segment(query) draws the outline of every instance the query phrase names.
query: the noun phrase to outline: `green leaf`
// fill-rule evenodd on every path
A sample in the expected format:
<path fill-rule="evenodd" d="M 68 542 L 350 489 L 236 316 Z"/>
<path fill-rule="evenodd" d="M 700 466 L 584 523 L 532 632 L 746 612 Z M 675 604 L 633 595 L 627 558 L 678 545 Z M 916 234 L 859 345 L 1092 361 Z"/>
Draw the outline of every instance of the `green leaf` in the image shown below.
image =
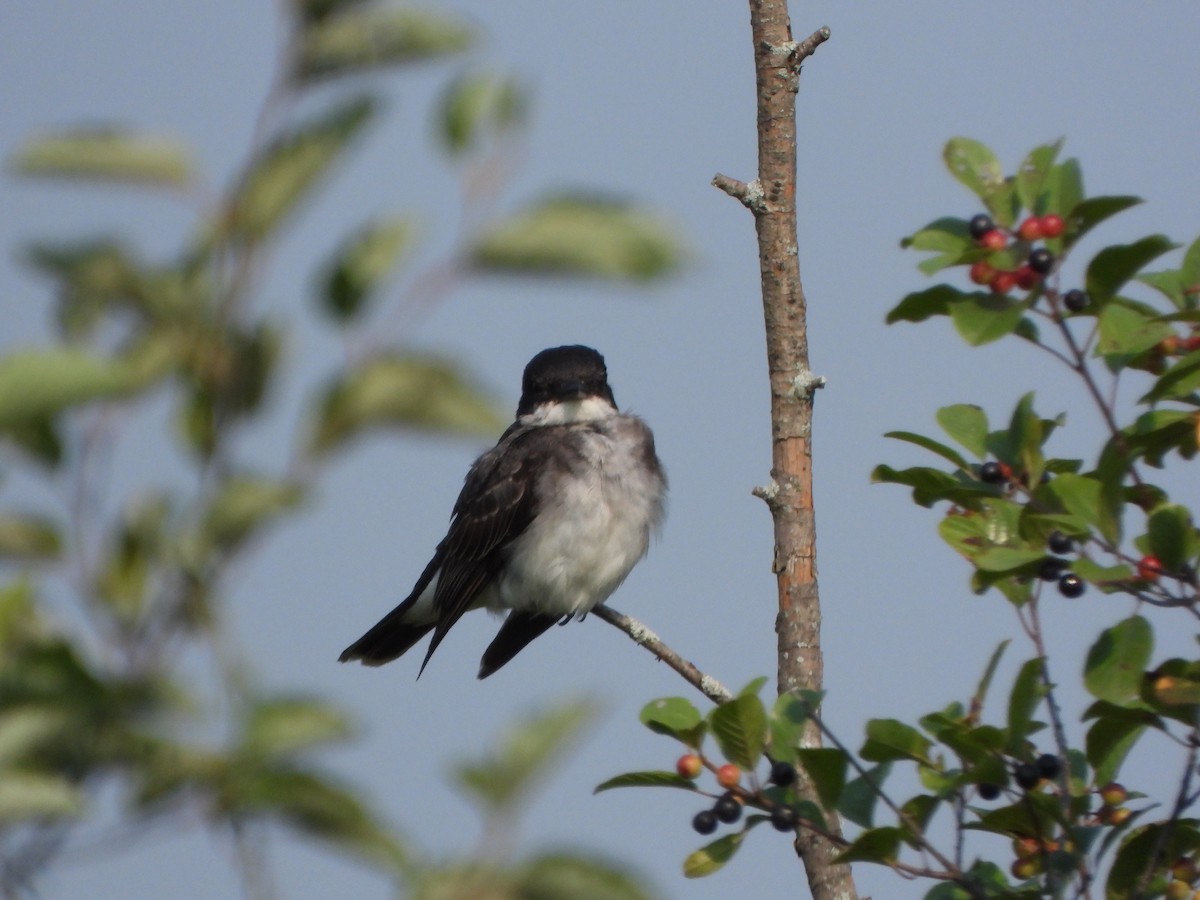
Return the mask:
<path fill-rule="evenodd" d="M 589 857 L 573 852 L 544 854 L 525 864 L 516 872 L 513 896 L 533 900 L 566 900 L 573 897 L 582 900 L 652 900 L 651 894 L 639 884 L 637 880 L 622 867 L 608 860 Z M 467 894 L 456 895 L 465 898 Z"/>
<path fill-rule="evenodd" d="M 494 73 L 477 72 L 464 74 L 451 82 L 440 104 L 440 135 L 444 146 L 454 155 L 476 149 L 488 133 L 502 134 L 523 122 L 529 104 L 527 93 L 514 76 Z"/>
<path fill-rule="evenodd" d="M 473 43 L 473 30 L 462 19 L 425 9 L 403 9 L 382 5 L 346 9 L 338 14 L 326 17 L 302 31 L 293 65 L 295 77 L 308 80 L 359 73 L 376 68 L 412 63 L 462 51 Z"/>
<path fill-rule="evenodd" d="M 1117 355 L 1133 356 L 1151 348 L 1173 333 L 1175 329 L 1155 316 L 1151 316 L 1117 302 L 1111 302 L 1102 309 L 1099 316 L 1099 336 L 1096 352 L 1104 356 Z"/>
<path fill-rule="evenodd" d="M 241 742 L 242 750 L 253 755 L 284 757 L 317 745 L 343 739 L 349 735 L 350 729 L 344 714 L 327 703 L 316 698 L 298 697 L 281 697 L 258 702 L 253 705 L 244 726 Z"/>
<path fill-rule="evenodd" d="M 1045 552 L 1041 550 L 1032 550 L 1014 547 L 998 546 L 989 548 L 975 556 L 973 561 L 978 568 L 986 572 L 1008 573 L 1040 563 L 1045 557 Z"/>
<path fill-rule="evenodd" d="M 1172 819 L 1163 823 L 1152 823 L 1135 829 L 1128 834 L 1115 856 L 1105 887 L 1105 900 L 1125 900 L 1135 895 L 1146 871 L 1147 860 L 1157 857 L 1169 862 L 1200 849 L 1200 834 L 1193 819 Z"/>
<path fill-rule="evenodd" d="M 881 464 L 872 471 L 871 478 L 872 483 L 893 483 L 913 487 L 913 500 L 920 505 L 928 507 L 940 500 L 949 499 L 955 502 L 969 503 L 972 496 L 986 496 L 987 492 L 981 489 L 976 481 L 965 476 L 957 478 L 937 469 L 926 467 L 915 467 L 903 470 L 897 470 L 889 466 Z"/>
<path fill-rule="evenodd" d="M 1177 246 L 1163 235 L 1153 235 L 1131 244 L 1109 246 L 1098 252 L 1088 265 L 1085 280 L 1086 290 L 1093 306 L 1100 307 L 1113 298 L 1125 284 L 1150 262 Z"/>
<path fill-rule="evenodd" d="M 17 351 L 0 360 L 0 429 L 55 415 L 69 407 L 97 400 L 121 398 L 140 390 L 165 373 L 169 360 L 160 352 L 135 353 L 122 357 L 103 357 L 72 349 L 52 349 L 33 351 Z"/>
<path fill-rule="evenodd" d="M 1004 653 L 1012 639 L 1004 639 L 997 647 L 990 658 L 988 663 L 972 698 L 971 705 L 972 710 L 982 710 L 995 672 Z"/>
<path fill-rule="evenodd" d="M 1008 735 L 1008 753 L 1016 757 L 1022 755 L 1027 737 L 1030 733 L 1034 714 L 1046 693 L 1042 680 L 1042 663 L 1038 657 L 1024 663 L 1016 678 L 1009 698 L 1007 723 Z"/>
<path fill-rule="evenodd" d="M 1082 175 L 1078 161 L 1072 158 L 1051 167 L 1044 181 L 1046 210 L 1056 211 L 1068 218 L 1066 211 L 1074 210 L 1084 198 Z"/>
<path fill-rule="evenodd" d="M 654 700 L 644 706 L 639 715 L 640 721 L 654 732 L 672 737 L 698 750 L 708 727 L 696 707 L 686 699 L 678 697 L 669 697 Z"/>
<path fill-rule="evenodd" d="M 455 771 L 455 780 L 467 793 L 493 814 L 508 808 L 528 792 L 537 778 L 541 776 L 555 759 L 563 756 L 569 744 L 596 715 L 595 704 L 586 699 L 564 703 L 525 720 L 517 725 L 498 746 L 476 762 L 459 764 Z"/>
<path fill-rule="evenodd" d="M 1187 401 L 1200 387 L 1200 352 L 1193 352 L 1183 357 L 1173 364 L 1156 380 L 1152 389 L 1139 399 L 1139 403 L 1155 403 L 1165 399 L 1174 399 Z M 1170 326 L 1163 324 L 1164 328 L 1171 332 Z"/>
<path fill-rule="evenodd" d="M 1013 332 L 1020 322 L 1026 310 L 1025 304 L 989 294 L 975 293 L 968 295 L 950 308 L 950 315 L 957 331 L 971 346 L 980 346 L 999 339 Z"/>
<path fill-rule="evenodd" d="M 490 403 L 448 362 L 421 356 L 386 353 L 369 358 L 326 389 L 319 403 L 312 444 L 317 453 L 328 453 L 367 430 L 382 427 L 403 427 L 474 435 L 495 434 L 502 426 L 503 420 Z"/>
<path fill-rule="evenodd" d="M 1157 557 L 1168 571 L 1178 571 L 1195 555 L 1197 542 L 1195 529 L 1193 525 L 1190 512 L 1186 507 L 1174 504 L 1157 507 L 1147 520 L 1147 530 L 1150 552 Z"/>
<path fill-rule="evenodd" d="M 762 756 L 767 730 L 767 716 L 761 700 L 755 694 L 744 694 L 714 708 L 709 715 L 711 729 L 725 758 L 745 771 L 752 771 Z"/>
<path fill-rule="evenodd" d="M 836 864 L 844 864 L 854 862 L 870 862 L 888 864 L 897 860 L 903 831 L 895 827 L 881 827 L 866 830 L 854 840 L 851 845 L 832 861 Z"/>
<path fill-rule="evenodd" d="M 748 695 L 758 695 L 769 680 L 769 677 L 764 675 L 755 677 L 737 692 L 737 696 Z"/>
<path fill-rule="evenodd" d="M 685 860 L 683 866 L 683 875 L 688 878 L 705 877 L 719 870 L 730 860 L 740 847 L 747 832 L 739 831 L 727 835 L 690 854 Z"/>
<path fill-rule="evenodd" d="M 56 558 L 61 551 L 61 540 L 58 529 L 52 520 L 44 516 L 28 515 L 0 514 L 0 560 L 48 560 Z"/>
<path fill-rule="evenodd" d="M 891 763 L 882 763 L 856 778 L 843 789 L 838 806 L 839 813 L 851 822 L 864 828 L 872 828 L 874 810 L 884 783 L 891 769 Z"/>
<path fill-rule="evenodd" d="M 66 779 L 55 775 L 21 771 L 8 769 L 0 780 L 0 823 L 18 823 L 24 820 L 43 820 L 77 816 L 83 811 L 84 799 L 80 790 Z"/>
<path fill-rule="evenodd" d="M 370 297 L 392 272 L 412 238 L 413 226 L 409 219 L 391 218 L 374 222 L 362 228 L 340 247 L 323 276 L 322 308 L 337 322 L 346 323 L 358 316 L 363 310 Z"/>
<path fill-rule="evenodd" d="M 867 722 L 866 731 L 867 739 L 859 753 L 863 759 L 873 762 L 887 762 L 903 759 L 908 759 L 927 764 L 931 762 L 928 755 L 932 743 L 913 727 L 894 719 L 873 719 Z"/>
<path fill-rule="evenodd" d="M 342 102 L 320 116 L 277 138 L 252 161 L 231 201 L 226 226 L 234 239 L 247 243 L 255 243 L 268 237 L 297 207 L 323 177 L 349 144 L 371 120 L 376 106 L 369 98 L 357 97 Z"/>
<path fill-rule="evenodd" d="M 795 761 L 794 751 L 801 746 L 811 710 L 807 702 L 790 691 L 779 695 L 775 700 L 770 717 L 770 747 L 772 755 L 777 759 Z"/>
<path fill-rule="evenodd" d="M 941 408 L 937 411 L 936 420 L 946 433 L 978 458 L 982 459 L 987 455 L 986 442 L 988 431 L 988 422 L 986 414 L 980 407 L 970 404 L 955 404 Z"/>
<path fill-rule="evenodd" d="M 832 748 L 802 748 L 797 751 L 797 760 L 814 784 L 823 807 L 827 809 L 836 808 L 846 783 L 846 777 L 848 762 L 846 755 L 840 750 Z"/>
<path fill-rule="evenodd" d="M 627 787 L 670 787 L 695 792 L 698 788 L 693 780 L 685 778 L 674 772 L 662 770 L 649 770 L 621 774 L 606 780 L 593 789 L 593 793 L 597 794 L 611 789 Z"/>
<path fill-rule="evenodd" d="M 1059 500 L 1068 512 L 1077 516 L 1099 531 L 1109 540 L 1115 542 L 1117 538 L 1117 527 L 1115 518 L 1104 500 L 1102 484 L 1094 478 L 1067 473 L 1063 473 L 1052 479 L 1049 485 L 1050 490 Z"/>
<path fill-rule="evenodd" d="M 1054 143 L 1040 146 L 1031 151 L 1021 165 L 1016 176 L 1016 188 L 1021 207 L 1032 212 L 1042 213 L 1050 211 L 1039 204 L 1042 199 L 1043 187 L 1050 169 L 1063 143 L 1063 138 Z"/>
<path fill-rule="evenodd" d="M 671 274 L 680 264 L 682 251 L 676 238 L 663 222 L 627 202 L 578 195 L 564 195 L 545 200 L 488 229 L 469 251 L 470 261 L 483 272 L 578 276 L 647 281 Z"/>
<path fill-rule="evenodd" d="M 1146 729 L 1157 721 L 1157 717 L 1148 712 L 1122 709 L 1113 706 L 1113 712 L 1099 717 L 1088 730 L 1086 737 L 1086 757 L 1094 772 L 1094 782 L 1098 785 L 1103 785 L 1115 780 L 1123 761 Z"/>
<path fill-rule="evenodd" d="M 1132 196 L 1097 196 L 1080 201 L 1064 217 L 1066 221 L 1066 245 L 1070 246 L 1101 222 L 1131 207 L 1143 202 L 1140 198 Z"/>
<path fill-rule="evenodd" d="M 926 289 L 908 294 L 887 314 L 886 323 L 893 324 L 899 321 L 920 322 L 939 315 L 948 315 L 953 305 L 969 295 L 951 285 L 940 284 Z"/>
<path fill-rule="evenodd" d="M 1094 696 L 1119 706 L 1127 706 L 1138 700 L 1144 671 L 1148 665 L 1153 646 L 1153 633 L 1149 622 L 1141 616 L 1133 616 L 1104 631 L 1090 649 L 1086 661 L 1084 675 L 1085 688 Z"/>
<path fill-rule="evenodd" d="M 297 483 L 245 475 L 229 477 L 219 488 L 206 512 L 203 528 L 205 536 L 217 546 L 227 549 L 236 546 L 269 521 L 296 507 L 304 497 L 304 487 Z"/>
<path fill-rule="evenodd" d="M 1014 218 L 1012 186 L 1006 182 L 1000 162 L 992 151 L 980 142 L 957 136 L 946 143 L 943 153 L 943 158 L 952 175 L 973 192 L 985 203 L 998 224 L 1006 227 L 1012 225 Z"/>
<path fill-rule="evenodd" d="M 187 186 L 191 178 L 191 163 L 186 149 L 173 138 L 110 126 L 78 129 L 40 137 L 26 144 L 16 155 L 15 167 L 20 174 L 36 176 L 129 182 L 178 188 Z"/>
<path fill-rule="evenodd" d="M 941 456 L 948 461 L 965 471 L 971 471 L 971 465 L 956 451 L 947 446 L 922 435 L 905 431 L 892 431 L 884 434 L 884 437 L 905 441 L 927 449 Z"/>

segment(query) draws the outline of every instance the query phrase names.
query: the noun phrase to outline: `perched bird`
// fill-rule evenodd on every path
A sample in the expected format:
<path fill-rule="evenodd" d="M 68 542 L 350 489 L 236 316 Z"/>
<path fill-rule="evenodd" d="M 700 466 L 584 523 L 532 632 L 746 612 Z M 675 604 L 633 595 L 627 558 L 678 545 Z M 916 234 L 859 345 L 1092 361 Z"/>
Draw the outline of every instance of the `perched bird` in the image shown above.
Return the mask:
<path fill-rule="evenodd" d="M 492 674 L 552 625 L 582 617 L 614 592 L 647 550 L 650 537 L 665 516 L 666 481 L 650 429 L 640 418 L 618 412 L 602 355 L 587 346 L 575 345 L 547 349 L 533 357 L 525 368 L 516 419 L 495 445 L 473 463 L 454 507 L 449 528 L 408 597 L 340 655 L 340 661 L 358 660 L 375 667 L 400 657 L 431 630 L 434 634 L 417 677 L 451 628 L 466 611 L 477 608 L 509 612 L 498 633 L 482 657 L 478 678 Z"/>

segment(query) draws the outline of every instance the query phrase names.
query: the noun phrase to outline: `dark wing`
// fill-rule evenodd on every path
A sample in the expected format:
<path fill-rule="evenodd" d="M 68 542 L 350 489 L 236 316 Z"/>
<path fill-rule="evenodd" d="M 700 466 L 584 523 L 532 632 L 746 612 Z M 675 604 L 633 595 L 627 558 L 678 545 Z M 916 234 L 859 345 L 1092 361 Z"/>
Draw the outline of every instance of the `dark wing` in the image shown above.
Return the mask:
<path fill-rule="evenodd" d="M 455 506 L 449 532 L 436 551 L 441 563 L 433 602 L 437 617 L 433 638 L 422 665 L 422 671 L 447 632 L 474 603 L 480 593 L 496 576 L 505 562 L 505 548 L 527 528 L 537 514 L 535 482 L 546 460 L 545 428 L 522 428 L 515 426 L 507 431 L 497 446 L 480 457 L 472 467 Z"/>
<path fill-rule="evenodd" d="M 483 655 L 477 678 L 483 679 L 492 674 L 509 661 L 528 644 L 560 620 L 561 616 L 531 613 L 513 610 L 507 617 L 500 630 Z"/>

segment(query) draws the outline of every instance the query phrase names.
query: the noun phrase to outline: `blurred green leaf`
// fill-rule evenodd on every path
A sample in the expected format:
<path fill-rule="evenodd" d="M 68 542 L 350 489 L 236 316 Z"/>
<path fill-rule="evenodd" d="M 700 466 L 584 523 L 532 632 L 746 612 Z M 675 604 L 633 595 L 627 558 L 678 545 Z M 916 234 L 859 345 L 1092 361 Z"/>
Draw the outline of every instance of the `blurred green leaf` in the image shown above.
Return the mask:
<path fill-rule="evenodd" d="M 681 741 L 694 749 L 698 749 L 708 728 L 697 708 L 686 699 L 678 697 L 669 697 L 652 700 L 641 709 L 639 716 L 640 721 L 655 733 L 667 735 Z"/>
<path fill-rule="evenodd" d="M 920 505 L 928 507 L 940 500 L 946 499 L 965 505 L 971 505 L 974 497 L 987 496 L 987 491 L 979 486 L 977 481 L 964 475 L 952 476 L 940 470 L 927 467 L 914 467 L 903 470 L 898 470 L 886 465 L 879 465 L 871 472 L 872 483 L 891 483 L 909 486 L 913 488 L 913 500 Z"/>
<path fill-rule="evenodd" d="M 951 448 L 923 435 L 904 431 L 893 431 L 884 433 L 884 437 L 900 440 L 917 445 L 937 454 L 964 471 L 971 471 L 971 466 L 963 457 Z"/>
<path fill-rule="evenodd" d="M 1197 553 L 1197 538 L 1190 511 L 1186 507 L 1176 504 L 1169 504 L 1156 508 L 1147 519 L 1147 533 L 1151 553 L 1157 557 L 1168 572 L 1177 572 Z"/>
<path fill-rule="evenodd" d="M 393 218 L 370 223 L 349 238 L 338 250 L 323 276 L 322 308 L 337 322 L 346 323 L 360 315 L 373 292 L 384 282 L 395 267 L 412 238 L 413 226 L 409 219 Z"/>
<path fill-rule="evenodd" d="M 1043 190 L 1045 181 L 1063 143 L 1063 138 L 1053 143 L 1040 146 L 1029 153 L 1018 170 L 1016 177 L 1016 189 L 1021 206 L 1032 213 L 1063 212 L 1058 210 L 1049 210 L 1043 200 Z"/>
<path fill-rule="evenodd" d="M 653 895 L 640 886 L 624 867 L 609 860 L 576 854 L 544 854 L 521 866 L 514 875 L 520 900 L 649 900 Z"/>
<path fill-rule="evenodd" d="M 676 237 L 666 225 L 648 213 L 625 202 L 580 195 L 564 195 L 545 200 L 484 231 L 469 252 L 470 262 L 483 272 L 541 275 L 581 276 L 646 281 L 669 275 L 680 265 L 682 250 Z"/>
<path fill-rule="evenodd" d="M 960 218 L 944 217 L 936 220 L 901 241 L 902 248 L 943 252 L 961 252 L 976 247 L 968 231 L 968 222 Z"/>
<path fill-rule="evenodd" d="M 440 134 L 443 144 L 451 153 L 458 154 L 474 149 L 488 133 L 502 134 L 523 122 L 528 106 L 528 94 L 514 76 L 490 72 L 463 73 L 450 84 L 440 102 Z"/>
<path fill-rule="evenodd" d="M 304 23 L 321 21 L 333 13 L 350 9 L 369 0 L 289 0 L 290 4 Z"/>
<path fill-rule="evenodd" d="M 834 863 L 843 864 L 854 862 L 872 862 L 885 864 L 897 860 L 903 831 L 895 827 L 882 827 L 866 830 L 855 839 L 848 848 L 835 857 Z"/>
<path fill-rule="evenodd" d="M 938 409 L 936 416 L 937 422 L 949 436 L 968 450 L 980 460 L 986 456 L 986 440 L 988 432 L 988 422 L 986 414 L 980 407 L 972 404 L 955 404 Z"/>
<path fill-rule="evenodd" d="M 15 159 L 15 167 L 19 173 L 26 175 L 97 180 L 110 180 L 171 187 L 185 187 L 191 179 L 191 163 L 186 149 L 174 139 L 161 135 L 139 133 L 120 127 L 99 127 L 74 129 L 33 139 L 20 149 Z"/>
<path fill-rule="evenodd" d="M 1081 170 L 1077 159 L 1071 158 L 1050 167 L 1043 183 L 1047 211 L 1057 212 L 1067 220 L 1069 211 L 1075 210 L 1084 199 L 1084 190 Z"/>
<path fill-rule="evenodd" d="M 1010 694 L 1007 717 L 1008 745 L 1006 749 L 1010 755 L 1019 758 L 1023 756 L 1024 746 L 1031 729 L 1034 714 L 1046 693 L 1042 680 L 1042 661 L 1039 657 L 1026 661 L 1019 671 Z"/>
<path fill-rule="evenodd" d="M 298 483 L 245 475 L 228 477 L 220 486 L 206 511 L 203 526 L 203 535 L 217 546 L 226 549 L 236 546 L 269 521 L 296 507 L 304 497 L 304 488 Z"/>
<path fill-rule="evenodd" d="M 966 296 L 950 307 L 950 315 L 957 331 L 971 346 L 980 346 L 999 339 L 1013 332 L 1026 312 L 1026 304 L 988 294 L 975 293 Z"/>
<path fill-rule="evenodd" d="M 254 703 L 250 709 L 241 736 L 241 747 L 244 752 L 257 756 L 284 757 L 317 745 L 343 739 L 349 735 L 350 729 L 344 714 L 325 701 L 312 697 L 277 697 Z"/>
<path fill-rule="evenodd" d="M 225 224 L 231 237 L 246 243 L 255 243 L 268 237 L 327 173 L 330 167 L 373 116 L 375 105 L 369 98 L 357 97 L 341 102 L 322 115 L 278 137 L 251 162 L 231 200 Z"/>
<path fill-rule="evenodd" d="M 884 783 L 891 770 L 891 763 L 886 762 L 874 767 L 853 780 L 843 788 L 838 806 L 838 812 L 851 822 L 863 828 L 872 828 L 874 810 Z"/>
<path fill-rule="evenodd" d="M 325 390 L 318 405 L 312 446 L 319 453 L 328 453 L 364 431 L 381 427 L 402 427 L 476 435 L 496 434 L 503 426 L 503 419 L 485 397 L 474 388 L 452 364 L 435 358 L 387 353 L 370 358 L 351 370 Z"/>
<path fill-rule="evenodd" d="M 1194 819 L 1182 818 L 1141 826 L 1129 832 L 1116 854 L 1105 885 L 1105 900 L 1125 900 L 1136 895 L 1146 873 L 1147 861 L 1154 858 L 1171 861 L 1200 849 L 1200 835 Z"/>
<path fill-rule="evenodd" d="M 1127 706 L 1138 700 L 1142 679 L 1153 649 L 1153 633 L 1149 622 L 1141 616 L 1132 616 L 1104 631 L 1089 650 L 1084 671 L 1085 688 L 1094 696 L 1119 706 Z"/>
<path fill-rule="evenodd" d="M 891 324 L 899 321 L 920 322 L 938 315 L 949 315 L 953 305 L 969 295 L 950 285 L 940 284 L 920 291 L 909 293 L 887 314 L 886 323 Z"/>
<path fill-rule="evenodd" d="M 1014 220 L 1014 195 L 1012 185 L 1006 181 L 1000 162 L 992 151 L 982 143 L 968 138 L 956 137 L 946 143 L 943 153 L 943 158 L 952 175 L 973 192 L 983 201 L 998 224 L 1007 227 L 1012 225 Z"/>
<path fill-rule="evenodd" d="M 804 699 L 789 691 L 779 695 L 774 702 L 769 719 L 770 750 L 774 759 L 795 762 L 795 752 L 801 745 L 811 713 L 809 705 Z"/>
<path fill-rule="evenodd" d="M 598 793 L 616 788 L 631 787 L 669 787 L 693 791 L 697 790 L 695 782 L 674 772 L 662 770 L 653 770 L 624 773 L 606 780 L 594 788 L 593 793 Z"/>
<path fill-rule="evenodd" d="M 49 704 L 32 704 L 13 706 L 0 704 L 0 762 L 0 773 L 11 771 L 21 764 L 36 764 L 45 757 L 44 750 L 47 743 L 55 739 L 60 739 L 71 722 L 71 716 Z"/>
<path fill-rule="evenodd" d="M 1098 196 L 1079 201 L 1069 213 L 1064 213 L 1067 230 L 1065 237 L 1066 246 L 1072 245 L 1093 228 L 1105 220 L 1125 210 L 1143 202 L 1140 198 L 1132 196 Z"/>
<path fill-rule="evenodd" d="M 1098 717 L 1088 730 L 1085 743 L 1087 760 L 1094 770 L 1094 781 L 1098 786 L 1114 781 L 1124 760 L 1147 727 L 1152 726 L 1157 719 L 1152 713 L 1110 706 L 1110 711 Z"/>
<path fill-rule="evenodd" d="M 46 517 L 26 514 L 0 514 L 0 560 L 48 560 L 56 558 L 61 551 L 61 540 L 58 528 L 52 520 Z"/>
<path fill-rule="evenodd" d="M 1174 363 L 1156 379 L 1153 388 L 1138 400 L 1142 403 L 1155 403 L 1165 399 L 1188 400 L 1200 387 L 1200 350 L 1186 355 Z M 1171 327 L 1160 323 L 1167 333 L 1173 333 Z"/>
<path fill-rule="evenodd" d="M 145 353 L 135 352 L 123 356 L 103 357 L 72 349 L 55 349 L 16 351 L 0 360 L 0 429 L 54 415 L 71 406 L 102 399 L 113 399 L 129 395 L 145 387 L 166 372 L 170 359 L 160 348 L 148 348 Z"/>
<path fill-rule="evenodd" d="M 734 855 L 740 847 L 746 836 L 747 831 L 739 831 L 726 835 L 695 851 L 686 858 L 683 865 L 683 875 L 688 878 L 705 877 L 721 869 Z"/>
<path fill-rule="evenodd" d="M 709 715 L 711 730 L 725 758 L 745 771 L 752 771 L 762 756 L 767 730 L 767 715 L 761 700 L 755 694 L 743 694 L 714 708 Z"/>
<path fill-rule="evenodd" d="M 827 809 L 836 808 L 846 783 L 848 760 L 845 753 L 835 748 L 800 748 L 796 754 L 799 763 L 815 786 L 822 805 Z"/>
<path fill-rule="evenodd" d="M 859 754 L 865 760 L 878 763 L 906 759 L 930 765 L 929 752 L 932 743 L 916 729 L 896 719 L 873 719 L 868 721 L 866 728 L 867 738 Z"/>
<path fill-rule="evenodd" d="M 1154 235 L 1126 245 L 1115 245 L 1104 248 L 1093 257 L 1087 268 L 1085 284 L 1092 306 L 1098 308 L 1109 302 L 1127 282 L 1139 273 L 1141 269 L 1155 259 L 1176 247 L 1169 239 L 1161 235 Z"/>
<path fill-rule="evenodd" d="M 1053 478 L 1049 484 L 1049 489 L 1063 505 L 1067 512 L 1077 516 L 1099 531 L 1108 539 L 1115 542 L 1117 538 L 1117 528 L 1115 518 L 1103 499 L 1103 486 L 1097 479 L 1086 476 L 1064 473 Z"/>
<path fill-rule="evenodd" d="M 462 19 L 427 9 L 408 9 L 377 5 L 361 7 L 357 4 L 341 4 L 342 10 L 321 17 L 301 32 L 298 49 L 293 63 L 295 77 L 306 80 L 361 73 L 376 68 L 412 63 L 461 51 L 473 44 L 473 30 Z"/>
<path fill-rule="evenodd" d="M 25 820 L 43 820 L 78 816 L 84 809 L 84 798 L 80 789 L 63 777 L 44 773 L 26 772 L 9 769 L 0 778 L 0 823 L 16 823 Z"/>
<path fill-rule="evenodd" d="M 1096 349 L 1097 354 L 1133 356 L 1151 348 L 1173 333 L 1174 329 L 1168 324 L 1159 320 L 1157 316 L 1152 316 L 1123 304 L 1118 301 L 1107 304 L 1099 314 L 1099 338 Z"/>
<path fill-rule="evenodd" d="M 529 792 L 536 778 L 543 776 L 551 763 L 564 754 L 569 744 L 596 715 L 595 704 L 587 699 L 560 704 L 518 724 L 499 745 L 476 762 L 459 764 L 455 769 L 455 779 L 465 792 L 493 812 L 504 809 Z"/>

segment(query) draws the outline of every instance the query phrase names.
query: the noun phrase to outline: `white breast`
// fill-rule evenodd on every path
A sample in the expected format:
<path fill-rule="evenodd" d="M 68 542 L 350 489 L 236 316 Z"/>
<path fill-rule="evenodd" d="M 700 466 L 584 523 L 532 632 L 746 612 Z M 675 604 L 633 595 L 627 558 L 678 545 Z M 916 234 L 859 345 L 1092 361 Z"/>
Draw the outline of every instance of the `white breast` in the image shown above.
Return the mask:
<path fill-rule="evenodd" d="M 489 604 L 495 608 L 519 608 L 565 616 L 585 613 L 609 597 L 647 551 L 650 538 L 664 514 L 665 482 L 660 472 L 647 469 L 645 461 L 652 438 L 644 424 L 633 416 L 611 416 L 597 428 L 579 429 L 583 464 L 573 473 L 556 472 L 555 489 L 541 497 L 540 512 L 527 531 L 514 543 L 507 571 Z"/>

